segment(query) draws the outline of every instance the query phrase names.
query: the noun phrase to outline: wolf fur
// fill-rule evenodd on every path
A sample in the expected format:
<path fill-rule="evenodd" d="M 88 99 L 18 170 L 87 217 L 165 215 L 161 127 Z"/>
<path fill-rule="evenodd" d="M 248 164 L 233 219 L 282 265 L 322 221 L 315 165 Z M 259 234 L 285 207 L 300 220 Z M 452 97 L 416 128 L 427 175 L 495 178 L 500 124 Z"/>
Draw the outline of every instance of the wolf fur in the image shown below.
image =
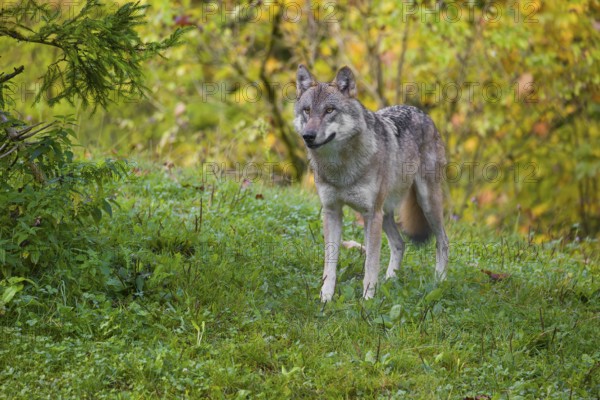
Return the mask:
<path fill-rule="evenodd" d="M 446 278 L 449 244 L 443 222 L 443 206 L 441 172 L 446 163 L 444 147 L 441 137 L 430 117 L 413 106 L 391 106 L 375 112 L 366 109 L 356 98 L 357 93 L 354 75 L 348 67 L 341 68 L 332 83 L 317 82 L 304 65 L 300 65 L 297 72 L 297 98 L 294 122 L 296 130 L 303 138 L 308 151 L 318 193 L 322 203 L 325 247 L 325 257 L 321 301 L 331 301 L 335 291 L 336 271 L 342 232 L 342 209 L 345 204 L 362 214 L 365 222 L 365 240 L 366 254 L 363 297 L 370 298 L 374 296 L 378 280 L 382 230 L 387 234 L 391 252 L 386 278 L 394 278 L 403 258 L 405 245 L 394 218 L 395 211 L 399 208 L 401 229 L 414 241 L 423 243 L 431 234 L 436 236 L 436 278 L 442 280 Z"/>

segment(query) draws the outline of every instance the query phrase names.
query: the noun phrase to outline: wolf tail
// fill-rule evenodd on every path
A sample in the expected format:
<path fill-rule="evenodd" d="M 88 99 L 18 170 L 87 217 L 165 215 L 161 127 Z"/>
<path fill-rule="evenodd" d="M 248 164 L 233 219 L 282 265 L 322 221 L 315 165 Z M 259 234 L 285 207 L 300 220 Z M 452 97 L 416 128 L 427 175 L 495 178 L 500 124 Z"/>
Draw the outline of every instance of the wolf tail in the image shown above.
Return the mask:
<path fill-rule="evenodd" d="M 400 223 L 402 231 L 406 233 L 414 244 L 424 244 L 431 237 L 432 231 L 430 226 L 425 216 L 421 207 L 417 201 L 415 184 L 413 183 L 409 192 L 402 204 L 400 208 Z"/>

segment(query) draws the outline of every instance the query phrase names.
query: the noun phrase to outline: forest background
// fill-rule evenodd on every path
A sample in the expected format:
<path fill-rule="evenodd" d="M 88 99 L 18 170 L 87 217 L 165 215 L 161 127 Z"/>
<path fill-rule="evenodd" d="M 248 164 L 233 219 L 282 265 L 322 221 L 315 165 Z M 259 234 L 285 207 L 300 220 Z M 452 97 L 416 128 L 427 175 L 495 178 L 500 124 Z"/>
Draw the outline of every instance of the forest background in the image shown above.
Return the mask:
<path fill-rule="evenodd" d="M 89 158 L 105 157 L 142 158 L 162 163 L 195 167 L 204 178 L 217 176 L 272 183 L 311 182 L 302 142 L 292 129 L 295 69 L 303 62 L 322 80 L 332 79 L 337 68 L 348 64 L 358 76 L 359 99 L 371 110 L 396 103 L 412 104 L 429 111 L 446 141 L 449 165 L 442 178 L 447 182 L 450 216 L 469 222 L 482 221 L 494 228 L 515 230 L 526 236 L 534 232 L 538 242 L 560 237 L 597 236 L 600 228 L 599 174 L 600 168 L 600 68 L 599 1 L 488 1 L 468 2 L 360 1 L 338 2 L 317 1 L 253 2 L 249 3 L 153 0 L 141 2 L 151 6 L 146 12 L 148 23 L 139 28 L 143 40 L 155 40 L 170 35 L 177 27 L 188 27 L 183 45 L 164 51 L 164 58 L 150 59 L 145 70 L 148 98 L 120 98 L 117 92 L 107 109 L 98 108 L 92 116 L 76 98 L 74 108 L 67 100 L 52 105 L 59 81 L 46 88 L 40 77 L 61 50 L 29 43 L 0 42 L 4 69 L 24 65 L 26 70 L 6 86 L 15 102 L 11 106 L 23 121 L 49 121 L 56 115 L 74 115 L 80 154 Z M 54 0 L 50 5 L 66 19 L 75 15 L 84 3 Z M 115 10 L 125 2 L 108 3 L 108 9 Z"/>

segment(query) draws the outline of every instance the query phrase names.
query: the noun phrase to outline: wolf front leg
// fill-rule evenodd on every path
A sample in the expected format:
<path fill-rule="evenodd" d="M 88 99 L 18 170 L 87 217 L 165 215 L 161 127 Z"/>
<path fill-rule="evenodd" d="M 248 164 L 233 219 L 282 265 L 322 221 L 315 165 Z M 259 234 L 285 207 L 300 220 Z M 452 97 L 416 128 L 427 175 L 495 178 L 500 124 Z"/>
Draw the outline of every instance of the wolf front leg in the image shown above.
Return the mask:
<path fill-rule="evenodd" d="M 339 255 L 342 229 L 342 222 L 343 216 L 341 206 L 334 208 L 324 208 L 323 213 L 323 221 L 325 248 L 325 254 L 323 278 L 323 284 L 320 296 L 322 302 L 327 302 L 332 300 L 334 294 L 336 281 L 336 269 Z"/>
<path fill-rule="evenodd" d="M 365 273 L 363 285 L 363 297 L 366 299 L 371 299 L 374 295 L 378 280 L 382 233 L 383 215 L 383 211 L 380 210 L 364 216 L 366 225 L 365 239 L 366 243 L 366 250 Z"/>

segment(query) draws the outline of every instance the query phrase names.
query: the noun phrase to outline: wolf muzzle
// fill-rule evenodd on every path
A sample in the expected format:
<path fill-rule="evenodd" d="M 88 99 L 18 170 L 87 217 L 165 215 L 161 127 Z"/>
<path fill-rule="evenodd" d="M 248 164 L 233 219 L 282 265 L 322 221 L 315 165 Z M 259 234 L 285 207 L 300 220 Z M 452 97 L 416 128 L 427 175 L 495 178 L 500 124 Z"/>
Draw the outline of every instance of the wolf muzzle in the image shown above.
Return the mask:
<path fill-rule="evenodd" d="M 316 140 L 317 132 L 312 130 L 311 130 L 309 131 L 305 131 L 302 136 L 306 144 L 310 147 L 310 145 L 314 144 L 315 138 Z"/>
<path fill-rule="evenodd" d="M 325 139 L 323 142 L 319 143 L 315 143 L 316 133 L 316 131 L 309 131 L 302 135 L 302 136 L 307 146 L 311 149 L 315 149 L 324 145 L 328 143 L 334 139 L 336 135 L 336 133 L 335 132 Z"/>

